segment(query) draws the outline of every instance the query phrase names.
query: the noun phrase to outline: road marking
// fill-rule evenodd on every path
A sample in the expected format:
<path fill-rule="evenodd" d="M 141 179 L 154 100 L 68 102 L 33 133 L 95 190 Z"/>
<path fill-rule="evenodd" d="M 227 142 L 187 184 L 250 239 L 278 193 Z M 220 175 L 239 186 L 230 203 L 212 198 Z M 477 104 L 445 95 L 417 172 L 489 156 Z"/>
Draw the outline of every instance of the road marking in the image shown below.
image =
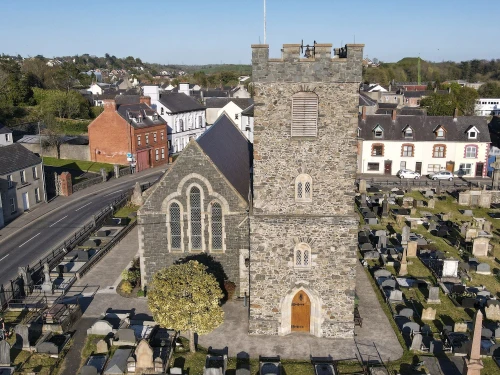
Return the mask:
<path fill-rule="evenodd" d="M 118 190 L 114 192 L 107 194 L 102 197 L 104 197 L 115 194 L 115 193 L 120 192 L 123 190 L 121 189 L 119 190 Z"/>
<path fill-rule="evenodd" d="M 91 204 L 93 202 L 90 202 L 85 205 L 75 210 L 75 212 L 78 211 L 83 208 Z"/>
<path fill-rule="evenodd" d="M 25 242 L 19 246 L 19 248 L 21 247 L 36 237 L 42 233 L 39 233 L 37 234 Z"/>
<path fill-rule="evenodd" d="M 69 215 L 67 215 L 65 216 L 48 227 L 53 227 L 53 226 L 61 221 L 67 217 Z"/>
<path fill-rule="evenodd" d="M 10 255 L 11 254 L 9 254 L 5 255 L 2 259 L 1 257 L 0 261 L 2 261 Z"/>

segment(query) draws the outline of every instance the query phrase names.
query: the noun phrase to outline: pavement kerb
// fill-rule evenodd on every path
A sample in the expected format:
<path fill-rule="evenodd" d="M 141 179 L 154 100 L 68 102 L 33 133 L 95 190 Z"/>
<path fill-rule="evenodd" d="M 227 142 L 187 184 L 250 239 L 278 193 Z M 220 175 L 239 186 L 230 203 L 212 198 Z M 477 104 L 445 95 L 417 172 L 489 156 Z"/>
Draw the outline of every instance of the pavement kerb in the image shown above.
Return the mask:
<path fill-rule="evenodd" d="M 36 218 L 30 221 L 31 224 L 37 222 L 49 213 L 55 212 L 71 204 L 74 200 L 84 198 L 110 188 L 110 186 L 97 190 L 93 191 L 83 195 L 76 197 L 73 199 L 66 201 L 62 204 L 47 211 Z M 131 181 L 142 178 L 150 176 L 160 172 L 167 168 L 158 168 L 157 170 L 132 178 L 126 181 Z M 24 229 L 21 227 L 1 239 L 0 240 L 0 244 L 11 237 L 19 232 Z M 116 179 L 116 181 L 120 181 L 120 179 Z M 121 182 L 126 182 L 122 180 Z M 45 203 L 48 205 L 49 203 Z"/>

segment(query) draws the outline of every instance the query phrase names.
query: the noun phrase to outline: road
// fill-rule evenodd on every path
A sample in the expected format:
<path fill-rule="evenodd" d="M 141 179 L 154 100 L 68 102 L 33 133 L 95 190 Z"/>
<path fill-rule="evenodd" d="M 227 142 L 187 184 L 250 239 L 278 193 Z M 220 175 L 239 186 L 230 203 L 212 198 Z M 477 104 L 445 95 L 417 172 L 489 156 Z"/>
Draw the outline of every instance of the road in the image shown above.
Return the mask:
<path fill-rule="evenodd" d="M 99 186 L 103 189 L 80 198 L 71 200 L 63 206 L 48 213 L 24 227 L 19 231 L 0 242 L 0 283 L 7 287 L 9 283 L 18 273 L 18 267 L 32 264 L 50 252 L 52 248 L 57 246 L 91 219 L 93 214 L 97 213 L 102 208 L 109 204 L 121 194 L 132 188 L 137 181 L 141 183 L 154 182 L 163 172 L 159 172 L 142 177 L 138 175 L 127 176 L 117 180 L 112 184 L 108 182 Z"/>

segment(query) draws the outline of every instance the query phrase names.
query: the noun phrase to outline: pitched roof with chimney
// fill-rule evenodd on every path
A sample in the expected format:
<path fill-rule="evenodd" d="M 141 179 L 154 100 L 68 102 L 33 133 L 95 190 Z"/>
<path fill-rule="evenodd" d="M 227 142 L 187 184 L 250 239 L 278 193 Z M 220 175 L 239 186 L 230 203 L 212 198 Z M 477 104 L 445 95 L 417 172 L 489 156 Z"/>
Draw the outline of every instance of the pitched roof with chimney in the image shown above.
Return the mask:
<path fill-rule="evenodd" d="M 243 110 L 247 108 L 253 104 L 253 99 L 251 98 L 207 98 L 206 101 L 206 107 L 209 108 L 222 108 L 226 106 L 229 102 L 233 102 L 235 104 L 241 109 Z"/>
<path fill-rule="evenodd" d="M 134 104 L 123 104 L 117 107 L 117 113 L 135 128 L 145 128 L 153 126 L 163 125 L 167 125 L 166 121 L 159 116 L 156 111 L 150 108 L 147 104 L 143 103 L 138 103 Z M 170 129 L 169 127 L 168 133 L 170 133 Z"/>
<path fill-rule="evenodd" d="M 16 143 L 6 146 L 0 147 L 0 175 L 4 175 L 27 168 L 33 166 L 40 164 L 42 162 L 41 158 L 20 144 Z"/>
<path fill-rule="evenodd" d="M 478 130 L 477 138 L 472 142 L 491 142 L 488 126 L 485 118 L 478 116 L 460 116 L 456 118 L 451 116 L 403 115 L 397 115 L 394 122 L 391 115 L 379 114 L 367 115 L 365 121 L 359 116 L 358 126 L 360 130 L 359 137 L 366 140 L 379 140 L 400 141 L 405 139 L 403 131 L 409 125 L 413 131 L 413 141 L 437 141 L 435 132 L 437 128 L 442 127 L 446 130 L 446 135 L 443 140 L 447 142 L 470 142 L 467 131 L 474 127 Z M 382 127 L 383 131 L 383 138 L 375 138 L 374 129 L 378 126 Z"/>
<path fill-rule="evenodd" d="M 252 163 L 252 158 L 253 152 L 252 145 L 231 120 L 223 113 L 210 128 L 197 139 L 198 144 L 221 172 L 247 202 L 249 198 L 250 176 L 250 170 Z"/>
<path fill-rule="evenodd" d="M 194 99 L 183 93 L 167 93 L 161 95 L 159 100 L 161 104 L 168 108 L 171 113 L 177 113 L 206 110 L 204 106 Z"/>

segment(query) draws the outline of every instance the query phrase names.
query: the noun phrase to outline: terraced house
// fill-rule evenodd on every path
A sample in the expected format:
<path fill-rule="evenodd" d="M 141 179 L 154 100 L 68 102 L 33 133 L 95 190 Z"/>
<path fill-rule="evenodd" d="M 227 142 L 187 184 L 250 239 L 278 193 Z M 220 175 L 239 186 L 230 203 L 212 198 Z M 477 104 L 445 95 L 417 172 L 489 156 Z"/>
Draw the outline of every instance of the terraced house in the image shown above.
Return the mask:
<path fill-rule="evenodd" d="M 358 173 L 364 173 L 394 175 L 401 169 L 410 169 L 424 175 L 446 170 L 452 172 L 455 176 L 478 177 L 487 177 L 488 157 L 491 140 L 486 118 L 477 116 L 446 116 L 406 115 L 400 114 L 394 109 L 391 114 L 383 114 L 367 115 L 364 107 L 358 121 Z"/>

